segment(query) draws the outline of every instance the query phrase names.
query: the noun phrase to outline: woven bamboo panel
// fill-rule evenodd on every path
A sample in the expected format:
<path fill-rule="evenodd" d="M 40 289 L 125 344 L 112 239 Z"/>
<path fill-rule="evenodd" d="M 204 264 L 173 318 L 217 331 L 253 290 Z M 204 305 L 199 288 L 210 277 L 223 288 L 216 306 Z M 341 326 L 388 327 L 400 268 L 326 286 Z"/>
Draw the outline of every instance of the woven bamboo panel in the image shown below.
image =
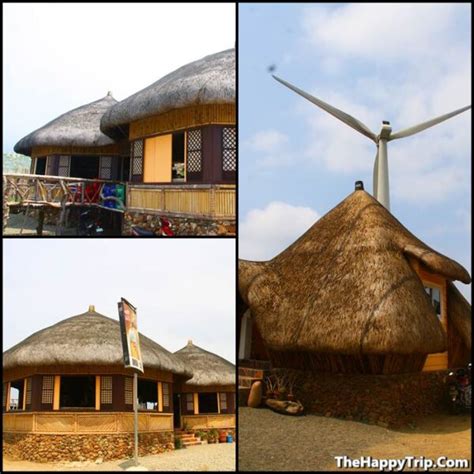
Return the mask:
<path fill-rule="evenodd" d="M 10 413 L 4 413 L 3 416 L 3 431 L 14 431 L 15 423 L 15 415 Z"/>
<path fill-rule="evenodd" d="M 215 216 L 235 216 L 235 190 L 216 190 L 215 197 Z"/>
<path fill-rule="evenodd" d="M 33 415 L 31 414 L 22 414 L 20 415 L 16 415 L 14 418 L 14 426 L 13 430 L 22 432 L 23 431 L 32 431 L 33 429 Z"/>
<path fill-rule="evenodd" d="M 208 427 L 207 421 L 207 417 L 205 416 L 201 416 L 197 415 L 199 416 L 183 416 L 183 424 L 186 424 L 189 428 L 196 429 L 203 429 Z"/>
<path fill-rule="evenodd" d="M 36 415 L 36 431 L 41 432 L 71 432 L 75 430 L 75 415 L 59 414 L 45 415 L 40 414 Z"/>
<path fill-rule="evenodd" d="M 154 116 L 141 119 L 130 124 L 129 133 L 129 139 L 133 140 L 165 132 L 175 131 L 194 127 L 202 125 L 212 124 L 235 125 L 236 121 L 236 113 L 234 104 L 210 104 L 206 105 L 200 105 L 176 109 Z"/>
<path fill-rule="evenodd" d="M 115 432 L 117 429 L 117 415 L 91 414 L 77 414 L 77 432 Z"/>
<path fill-rule="evenodd" d="M 180 190 L 172 189 L 170 190 L 165 190 L 164 195 L 164 210 L 170 212 L 197 214 L 202 214 L 207 215 L 212 213 L 211 204 L 211 193 L 207 190 Z"/>
<path fill-rule="evenodd" d="M 171 414 L 169 415 L 149 415 L 148 426 L 149 431 L 174 430 L 173 429 L 173 419 Z"/>
<path fill-rule="evenodd" d="M 196 429 L 223 428 L 235 428 L 235 415 L 231 414 L 217 414 L 215 415 L 191 415 L 182 417 L 183 421 L 191 428 Z"/>
<path fill-rule="evenodd" d="M 86 154 L 84 155 L 119 154 L 120 152 L 120 147 L 116 144 L 99 147 L 75 147 L 71 146 L 67 147 L 45 147 L 47 146 L 33 147 L 32 150 L 32 157 L 52 155 L 77 155 Z"/>
<path fill-rule="evenodd" d="M 123 432 L 134 432 L 134 415 L 125 415 L 119 416 L 118 431 Z M 148 414 L 138 414 L 138 427 L 139 431 L 148 431 Z"/>

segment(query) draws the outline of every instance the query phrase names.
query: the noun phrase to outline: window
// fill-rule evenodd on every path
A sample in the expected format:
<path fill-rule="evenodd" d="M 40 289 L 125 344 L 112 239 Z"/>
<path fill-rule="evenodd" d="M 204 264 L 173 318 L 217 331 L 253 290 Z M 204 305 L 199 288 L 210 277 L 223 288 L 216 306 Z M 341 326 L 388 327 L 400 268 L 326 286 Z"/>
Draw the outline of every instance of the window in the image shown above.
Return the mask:
<path fill-rule="evenodd" d="M 102 156 L 100 157 L 99 168 L 99 178 L 102 179 L 109 180 L 107 179 L 112 179 L 112 157 L 108 156 Z"/>
<path fill-rule="evenodd" d="M 46 163 L 46 175 L 54 175 L 56 174 L 57 164 L 57 156 L 51 155 L 52 156 L 47 156 Z"/>
<path fill-rule="evenodd" d="M 95 376 L 62 376 L 60 386 L 60 408 L 77 408 L 81 409 L 88 408 L 95 408 Z"/>
<path fill-rule="evenodd" d="M 125 404 L 128 405 L 133 405 L 133 378 L 131 377 L 126 377 L 125 380 Z"/>
<path fill-rule="evenodd" d="M 101 376 L 101 383 L 100 387 L 101 393 L 100 399 L 101 397 L 101 404 L 112 404 L 112 376 Z"/>
<path fill-rule="evenodd" d="M 162 383 L 163 404 L 163 406 L 164 409 L 169 409 L 170 405 L 170 399 L 169 384 L 167 383 Z"/>
<path fill-rule="evenodd" d="M 59 158 L 58 171 L 58 176 L 61 176 L 68 177 L 70 173 L 70 156 L 60 156 Z"/>
<path fill-rule="evenodd" d="M 199 407 L 199 414 L 214 413 L 218 413 L 217 393 L 198 393 Z"/>
<path fill-rule="evenodd" d="M 223 171 L 236 171 L 237 156 L 236 147 L 236 127 L 224 127 L 222 130 L 222 161 Z"/>
<path fill-rule="evenodd" d="M 137 140 L 131 143 L 131 149 L 130 156 L 131 160 L 130 173 L 130 177 L 131 181 L 140 181 L 143 174 L 143 151 L 144 147 L 143 140 Z"/>
<path fill-rule="evenodd" d="M 9 410 L 24 410 L 24 399 L 25 379 L 21 379 L 10 382 L 10 405 Z"/>
<path fill-rule="evenodd" d="M 32 377 L 30 377 L 26 379 L 26 401 L 25 405 L 27 406 L 30 406 L 32 402 Z"/>
<path fill-rule="evenodd" d="M 200 173 L 202 170 L 202 133 L 201 129 L 196 129 L 187 131 L 187 173 Z"/>
<path fill-rule="evenodd" d="M 138 379 L 138 408 L 144 410 L 158 410 L 158 389 L 157 382 L 149 380 Z"/>
<path fill-rule="evenodd" d="M 177 132 L 172 134 L 172 181 L 184 181 L 185 179 L 184 139 L 184 132 Z"/>
<path fill-rule="evenodd" d="M 436 313 L 439 319 L 441 320 L 441 293 L 439 288 L 437 287 L 432 287 L 426 286 L 425 289 L 432 303 Z"/>
<path fill-rule="evenodd" d="M 97 179 L 99 175 L 99 161 L 100 161 L 98 156 L 75 155 L 70 157 L 70 176 L 72 177 L 88 179 Z"/>
<path fill-rule="evenodd" d="M 227 406 L 227 394 L 225 393 L 219 393 L 219 397 L 220 407 L 221 412 L 223 412 L 227 411 L 228 407 Z"/>
<path fill-rule="evenodd" d="M 186 410 L 189 412 L 194 412 L 194 408 L 193 393 L 187 393 L 186 396 Z"/>
<path fill-rule="evenodd" d="M 42 404 L 52 404 L 53 402 L 54 380 L 54 376 L 43 376 L 42 385 Z"/>

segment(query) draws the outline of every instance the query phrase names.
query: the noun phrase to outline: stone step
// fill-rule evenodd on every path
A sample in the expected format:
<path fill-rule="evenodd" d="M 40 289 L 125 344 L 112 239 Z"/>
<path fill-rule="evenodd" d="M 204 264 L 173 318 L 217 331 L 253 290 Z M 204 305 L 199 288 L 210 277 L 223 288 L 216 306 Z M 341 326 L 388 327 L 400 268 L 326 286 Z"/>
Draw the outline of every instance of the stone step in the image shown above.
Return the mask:
<path fill-rule="evenodd" d="M 187 447 L 188 446 L 190 446 L 201 445 L 202 443 L 203 442 L 197 439 L 196 439 L 194 440 L 183 440 L 183 445 Z"/>

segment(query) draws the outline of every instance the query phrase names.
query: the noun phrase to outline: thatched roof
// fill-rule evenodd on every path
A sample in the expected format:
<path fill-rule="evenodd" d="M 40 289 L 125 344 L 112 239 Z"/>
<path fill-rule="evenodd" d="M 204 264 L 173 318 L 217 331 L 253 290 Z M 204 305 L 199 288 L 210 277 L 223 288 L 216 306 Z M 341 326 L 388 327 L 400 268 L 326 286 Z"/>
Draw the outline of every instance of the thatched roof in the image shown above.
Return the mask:
<path fill-rule="evenodd" d="M 193 344 L 191 340 L 187 345 L 174 353 L 193 373 L 193 377 L 185 383 L 188 385 L 196 385 L 201 386 L 218 385 L 223 386 L 236 384 L 236 377 L 235 366 L 225 359 L 213 353 L 207 351 Z"/>
<path fill-rule="evenodd" d="M 440 352 L 446 349 L 446 337 L 418 276 L 409 263 L 408 256 L 418 259 L 431 271 L 440 274 L 451 280 L 457 279 L 466 283 L 470 282 L 470 275 L 461 265 L 431 249 L 409 232 L 391 213 L 363 189 L 354 192 L 317 222 L 293 244 L 269 262 L 239 262 L 239 291 L 243 300 L 250 308 L 262 337 L 269 348 L 275 350 L 293 350 L 348 354 L 407 354 Z"/>
<path fill-rule="evenodd" d="M 104 113 L 117 102 L 110 92 L 103 98 L 72 110 L 56 118 L 40 128 L 21 139 L 14 147 L 15 152 L 31 156 L 32 147 L 43 146 L 55 146 L 66 147 L 64 146 L 93 147 L 109 145 L 116 143 L 111 138 L 104 134 L 100 129 L 100 121 Z"/>
<path fill-rule="evenodd" d="M 64 365 L 111 365 L 123 367 L 123 357 L 120 327 L 119 322 L 96 312 L 91 306 L 87 312 L 61 321 L 53 326 L 40 330 L 8 350 L 3 355 L 3 370 L 18 367 L 47 366 L 59 364 Z M 140 333 L 140 342 L 144 367 L 168 371 L 187 377 L 192 375 L 191 371 L 183 365 L 180 359 L 152 340 Z"/>
<path fill-rule="evenodd" d="M 125 133 L 130 122 L 146 117 L 163 113 L 171 110 L 199 104 L 218 104 L 235 103 L 236 90 L 235 57 L 235 49 L 231 49 L 210 55 L 181 67 L 165 76 L 149 86 L 115 105 L 103 117 L 101 123 L 102 130 L 109 135 L 114 137 L 121 136 Z"/>
<path fill-rule="evenodd" d="M 448 313 L 450 319 L 458 331 L 467 349 L 471 351 L 472 323 L 472 317 L 471 306 L 468 302 L 452 282 L 448 282 L 447 292 L 448 306 Z"/>

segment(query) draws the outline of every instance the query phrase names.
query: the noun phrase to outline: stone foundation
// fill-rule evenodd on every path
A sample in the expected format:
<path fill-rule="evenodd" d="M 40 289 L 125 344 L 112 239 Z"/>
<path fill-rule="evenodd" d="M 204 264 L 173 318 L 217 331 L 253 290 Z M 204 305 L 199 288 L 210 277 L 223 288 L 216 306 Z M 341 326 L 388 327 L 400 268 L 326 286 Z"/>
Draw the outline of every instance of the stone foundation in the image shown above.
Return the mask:
<path fill-rule="evenodd" d="M 169 227 L 174 235 L 183 236 L 235 236 L 236 232 L 236 225 L 235 220 L 223 219 L 225 220 L 217 220 L 182 216 L 163 213 L 161 214 L 154 214 L 142 212 L 130 211 L 126 211 L 124 215 L 122 235 L 132 235 L 131 229 L 134 225 L 152 231 L 157 235 L 162 235 L 162 227 L 167 227 L 166 220 L 169 224 Z"/>
<path fill-rule="evenodd" d="M 307 412 L 325 416 L 329 416 L 361 421 L 387 427 L 398 427 L 410 423 L 416 416 L 442 412 L 447 408 L 447 389 L 444 381 L 447 371 L 440 372 L 424 372 L 407 374 L 385 375 L 342 375 L 322 374 L 303 372 L 295 392 L 297 399 L 301 401 Z"/>
<path fill-rule="evenodd" d="M 78 461 L 95 460 L 99 459 L 105 460 L 132 458 L 134 451 L 134 433 L 112 434 L 47 434 L 25 433 L 7 433 L 3 432 L 3 454 L 12 458 L 37 462 Z M 139 433 L 139 456 L 157 454 L 174 449 L 174 432 L 160 432 L 158 433 Z"/>

